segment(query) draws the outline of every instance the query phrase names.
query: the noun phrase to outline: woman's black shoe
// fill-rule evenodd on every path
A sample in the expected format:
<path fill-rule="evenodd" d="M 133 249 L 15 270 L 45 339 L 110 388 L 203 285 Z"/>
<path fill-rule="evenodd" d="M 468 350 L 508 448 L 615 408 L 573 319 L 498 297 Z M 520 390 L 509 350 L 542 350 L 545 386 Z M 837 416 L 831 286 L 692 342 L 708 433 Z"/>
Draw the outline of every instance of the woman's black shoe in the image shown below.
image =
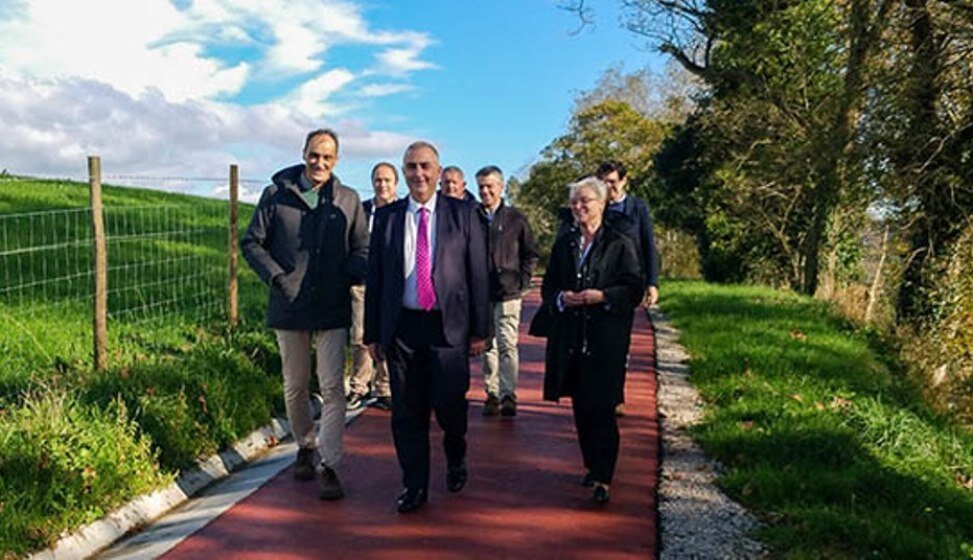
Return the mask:
<path fill-rule="evenodd" d="M 597 504 L 602 505 L 607 503 L 610 499 L 610 492 L 608 486 L 600 483 L 595 483 L 593 493 L 593 499 Z"/>

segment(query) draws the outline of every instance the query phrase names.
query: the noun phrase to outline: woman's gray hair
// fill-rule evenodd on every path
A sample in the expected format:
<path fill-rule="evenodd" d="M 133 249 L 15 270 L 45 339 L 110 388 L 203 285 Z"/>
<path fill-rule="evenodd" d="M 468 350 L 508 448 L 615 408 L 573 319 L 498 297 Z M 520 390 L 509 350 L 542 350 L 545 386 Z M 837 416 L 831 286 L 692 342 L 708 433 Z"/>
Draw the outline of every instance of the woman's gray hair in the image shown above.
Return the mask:
<path fill-rule="evenodd" d="M 594 176 L 588 176 L 568 185 L 569 193 L 568 201 L 572 200 L 577 192 L 585 188 L 592 190 L 602 202 L 607 200 L 607 186 L 603 181 Z"/>

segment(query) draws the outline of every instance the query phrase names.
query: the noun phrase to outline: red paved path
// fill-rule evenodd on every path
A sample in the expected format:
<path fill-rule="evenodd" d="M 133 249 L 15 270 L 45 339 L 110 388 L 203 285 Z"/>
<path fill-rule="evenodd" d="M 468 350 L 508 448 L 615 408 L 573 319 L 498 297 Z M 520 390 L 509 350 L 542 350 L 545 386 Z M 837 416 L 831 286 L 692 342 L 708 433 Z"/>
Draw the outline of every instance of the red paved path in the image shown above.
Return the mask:
<path fill-rule="evenodd" d="M 258 559 L 323 558 L 389 559 L 429 558 L 456 559 L 481 558 L 595 558 L 599 560 L 655 558 L 657 547 L 656 491 L 658 459 L 658 430 L 652 333 L 642 309 L 636 315 L 626 392 L 628 416 L 621 418 L 621 449 L 610 503 L 601 509 L 590 500 L 590 490 L 578 485 L 582 467 L 568 400 L 557 404 L 541 401 L 544 341 L 526 335 L 526 326 L 537 305 L 536 291 L 525 302 L 521 336 L 521 366 L 518 417 L 511 419 L 481 417 L 482 379 L 479 366 L 474 367 L 468 440 L 469 483 L 461 493 L 449 494 L 445 488 L 441 433 L 433 420 L 430 501 L 420 511 L 407 515 L 396 514 L 393 502 L 401 484 L 387 414 L 370 408 L 347 428 L 345 443 L 346 454 L 339 471 L 347 496 L 339 502 L 321 502 L 317 497 L 317 482 L 295 482 L 289 468 L 170 552 L 166 559 L 235 558 Z"/>

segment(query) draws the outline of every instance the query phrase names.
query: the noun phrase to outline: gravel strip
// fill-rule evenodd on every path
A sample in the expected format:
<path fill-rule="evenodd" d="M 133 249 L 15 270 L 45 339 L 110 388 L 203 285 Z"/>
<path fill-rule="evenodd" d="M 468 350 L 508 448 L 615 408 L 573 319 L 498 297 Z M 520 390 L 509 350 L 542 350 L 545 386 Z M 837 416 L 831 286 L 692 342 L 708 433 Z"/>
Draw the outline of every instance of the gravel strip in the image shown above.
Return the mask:
<path fill-rule="evenodd" d="M 717 488 L 715 481 L 722 468 L 718 462 L 707 457 L 691 437 L 687 430 L 702 419 L 702 401 L 690 380 L 689 355 L 678 342 L 679 333 L 658 309 L 650 309 L 649 314 L 655 331 L 658 383 L 658 405 L 662 439 L 660 483 L 659 487 L 660 559 L 752 559 L 766 557 L 768 553 L 761 543 L 746 536 L 757 527 L 759 522 L 741 506 L 730 499 Z"/>

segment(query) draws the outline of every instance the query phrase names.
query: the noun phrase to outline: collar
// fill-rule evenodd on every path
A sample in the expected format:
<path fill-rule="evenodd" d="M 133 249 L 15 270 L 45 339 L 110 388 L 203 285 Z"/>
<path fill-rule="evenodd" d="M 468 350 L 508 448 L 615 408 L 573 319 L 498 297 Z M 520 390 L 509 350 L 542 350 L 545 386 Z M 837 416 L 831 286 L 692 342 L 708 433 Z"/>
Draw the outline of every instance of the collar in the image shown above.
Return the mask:
<path fill-rule="evenodd" d="M 498 211 L 500 210 L 503 205 L 502 198 L 493 209 L 488 208 L 481 204 L 481 207 L 484 213 L 489 216 L 495 216 Z"/>
<path fill-rule="evenodd" d="M 429 211 L 431 215 L 435 213 L 438 199 L 438 193 L 434 192 L 431 198 L 424 204 L 419 203 L 410 195 L 408 198 L 408 202 L 407 211 L 413 214 L 417 213 L 420 208 L 425 208 Z"/>
<path fill-rule="evenodd" d="M 305 192 L 312 189 L 313 186 L 310 180 L 306 175 L 303 169 L 300 174 L 298 183 L 298 187 L 300 191 Z"/>
<path fill-rule="evenodd" d="M 625 202 L 627 198 L 627 193 L 624 193 L 620 199 L 616 201 L 613 201 L 609 203 L 610 206 L 619 205 L 623 205 Z"/>

